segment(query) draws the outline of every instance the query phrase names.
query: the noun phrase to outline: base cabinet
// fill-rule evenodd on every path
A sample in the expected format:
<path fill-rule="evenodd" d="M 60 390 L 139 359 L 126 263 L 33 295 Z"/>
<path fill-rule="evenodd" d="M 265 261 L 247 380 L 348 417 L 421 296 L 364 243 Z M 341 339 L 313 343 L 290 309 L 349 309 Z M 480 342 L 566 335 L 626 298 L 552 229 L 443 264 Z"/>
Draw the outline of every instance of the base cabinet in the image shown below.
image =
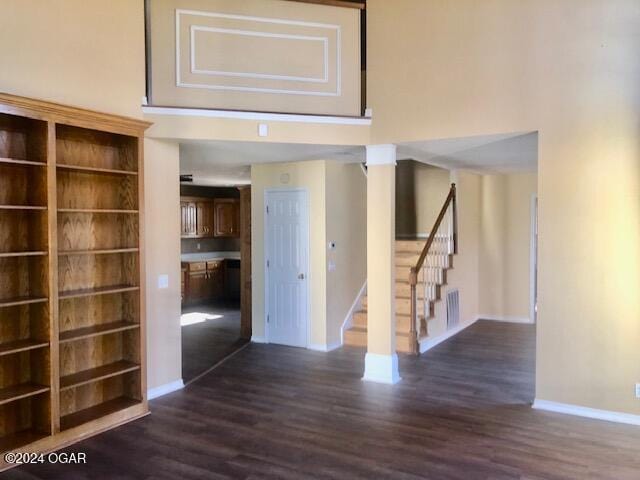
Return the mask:
<path fill-rule="evenodd" d="M 184 263 L 183 267 L 186 273 L 186 279 L 183 298 L 184 305 L 193 305 L 223 299 L 225 292 L 225 264 L 224 260 L 214 260 L 216 261 Z"/>

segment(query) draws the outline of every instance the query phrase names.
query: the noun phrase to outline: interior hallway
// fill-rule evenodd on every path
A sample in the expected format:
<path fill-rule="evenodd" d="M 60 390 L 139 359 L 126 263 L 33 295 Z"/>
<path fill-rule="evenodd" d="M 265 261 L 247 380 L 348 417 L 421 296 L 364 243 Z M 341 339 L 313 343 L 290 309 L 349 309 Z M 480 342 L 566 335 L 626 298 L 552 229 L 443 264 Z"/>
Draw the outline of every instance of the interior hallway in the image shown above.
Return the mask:
<path fill-rule="evenodd" d="M 67 452 L 87 452 L 88 466 L 32 465 L 21 467 L 4 474 L 8 479 L 195 478 L 356 478 L 513 479 L 526 477 L 538 479 L 595 478 L 636 479 L 640 470 L 640 432 L 636 427 L 536 411 L 529 407 L 534 395 L 534 360 L 535 326 L 481 321 L 420 357 L 400 356 L 401 383 L 391 386 L 362 382 L 363 350 L 345 347 L 329 354 L 272 345 L 251 344 L 221 366 L 183 390 L 151 402 L 152 415 L 70 447 Z"/>

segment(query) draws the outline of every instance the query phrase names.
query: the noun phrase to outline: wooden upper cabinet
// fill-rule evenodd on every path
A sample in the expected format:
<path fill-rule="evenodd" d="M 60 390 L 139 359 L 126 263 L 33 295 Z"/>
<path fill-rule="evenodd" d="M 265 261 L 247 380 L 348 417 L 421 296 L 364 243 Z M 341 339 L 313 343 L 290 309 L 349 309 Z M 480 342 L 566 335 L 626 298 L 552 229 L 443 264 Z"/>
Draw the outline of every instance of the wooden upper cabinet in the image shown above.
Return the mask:
<path fill-rule="evenodd" d="M 214 207 L 214 215 L 215 237 L 239 237 L 239 199 L 223 198 L 219 199 L 214 199 L 213 205 Z"/>
<path fill-rule="evenodd" d="M 196 216 L 197 220 L 197 237 L 214 237 L 214 206 L 212 201 L 208 200 L 206 201 L 201 201 L 197 202 L 196 207 L 197 212 Z"/>
<path fill-rule="evenodd" d="M 181 201 L 180 209 L 181 213 L 181 236 L 185 237 L 189 237 L 196 236 L 197 232 L 197 224 L 196 217 L 197 211 L 195 202 Z"/>

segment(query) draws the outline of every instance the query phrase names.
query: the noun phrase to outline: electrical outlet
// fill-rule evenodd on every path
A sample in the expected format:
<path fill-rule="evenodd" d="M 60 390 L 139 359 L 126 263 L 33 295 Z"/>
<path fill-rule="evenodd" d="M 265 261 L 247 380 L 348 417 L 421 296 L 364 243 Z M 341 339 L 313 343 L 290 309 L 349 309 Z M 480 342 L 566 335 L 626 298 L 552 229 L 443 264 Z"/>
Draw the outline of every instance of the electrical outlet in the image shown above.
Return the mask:
<path fill-rule="evenodd" d="M 197 250 L 200 250 L 201 248 L 201 244 L 199 243 L 197 243 Z"/>
<path fill-rule="evenodd" d="M 636 398 L 639 398 L 640 400 L 640 383 L 637 383 L 635 386 L 635 390 Z"/>
<path fill-rule="evenodd" d="M 165 289 L 169 287 L 169 276 L 165 274 L 163 274 L 158 276 L 158 289 Z"/>

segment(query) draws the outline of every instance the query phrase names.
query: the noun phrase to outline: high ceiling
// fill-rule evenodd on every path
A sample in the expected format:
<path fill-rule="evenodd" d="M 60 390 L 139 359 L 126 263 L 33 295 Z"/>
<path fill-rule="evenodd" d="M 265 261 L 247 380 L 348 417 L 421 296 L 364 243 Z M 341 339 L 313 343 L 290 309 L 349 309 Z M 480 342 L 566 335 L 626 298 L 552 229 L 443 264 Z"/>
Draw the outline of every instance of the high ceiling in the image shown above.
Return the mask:
<path fill-rule="evenodd" d="M 348 162 L 365 162 L 365 148 L 361 146 L 316 145 L 255 142 L 238 142 L 210 141 L 184 143 L 180 145 L 180 174 L 193 174 L 194 184 L 216 186 L 237 185 L 250 183 L 250 164 L 304 161 L 319 159 L 334 160 Z M 411 159 L 449 169 L 465 169 L 480 173 L 536 172 L 537 168 L 537 133 L 530 132 L 431 140 L 398 144 L 398 160 Z"/>

